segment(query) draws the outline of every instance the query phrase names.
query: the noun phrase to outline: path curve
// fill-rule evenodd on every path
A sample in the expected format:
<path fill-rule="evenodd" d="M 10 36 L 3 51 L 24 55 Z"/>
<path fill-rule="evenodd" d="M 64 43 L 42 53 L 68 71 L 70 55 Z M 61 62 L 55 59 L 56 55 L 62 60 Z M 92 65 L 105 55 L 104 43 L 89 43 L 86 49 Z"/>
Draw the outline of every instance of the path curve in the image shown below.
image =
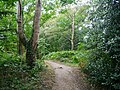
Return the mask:
<path fill-rule="evenodd" d="M 83 78 L 82 78 L 78 75 L 79 73 L 74 72 L 75 70 L 75 68 L 61 64 L 55 63 L 57 62 L 50 61 L 46 61 L 46 63 L 47 63 L 52 66 L 52 67 L 55 72 L 55 84 L 53 85 L 53 89 L 51 90 L 89 90 L 87 86 L 83 80 Z"/>

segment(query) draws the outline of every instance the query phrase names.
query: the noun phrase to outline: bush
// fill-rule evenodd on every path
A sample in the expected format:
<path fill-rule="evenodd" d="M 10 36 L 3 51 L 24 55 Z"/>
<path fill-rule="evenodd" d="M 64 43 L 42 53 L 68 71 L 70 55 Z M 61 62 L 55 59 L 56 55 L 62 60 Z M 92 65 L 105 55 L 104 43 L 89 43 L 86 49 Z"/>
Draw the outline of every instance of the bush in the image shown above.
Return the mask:
<path fill-rule="evenodd" d="M 61 51 L 57 52 L 53 52 L 43 57 L 43 59 L 52 60 L 58 60 L 62 62 L 66 62 L 71 63 L 81 64 L 81 66 L 84 62 L 84 65 L 87 61 L 86 62 L 87 58 L 87 53 L 89 52 L 85 51 L 80 51 L 82 52 L 78 51 Z"/>
<path fill-rule="evenodd" d="M 87 74 L 87 78 L 92 84 L 99 85 L 107 87 L 107 90 L 120 90 L 120 66 L 118 62 L 118 65 L 114 66 L 113 67 L 113 62 L 111 61 L 114 61 L 110 58 L 109 54 L 102 51 L 95 51 L 93 52 L 92 52 L 89 58 L 89 62 L 88 63 L 84 68 L 85 69 L 83 69 L 86 74 Z"/>
<path fill-rule="evenodd" d="M 93 26 L 90 30 L 89 34 L 89 38 L 87 39 L 87 43 L 89 46 L 91 45 L 96 47 L 91 48 L 90 46 L 90 49 L 94 49 L 89 58 L 89 63 L 86 65 L 85 70 L 85 71 L 88 75 L 88 80 L 94 84 L 98 83 L 99 85 L 103 85 L 106 87 L 108 87 L 107 90 L 120 90 L 120 25 L 119 27 L 120 23 L 120 0 L 93 0 L 93 7 L 97 8 L 90 11 L 90 15 L 89 20 L 91 20 L 93 24 Z"/>

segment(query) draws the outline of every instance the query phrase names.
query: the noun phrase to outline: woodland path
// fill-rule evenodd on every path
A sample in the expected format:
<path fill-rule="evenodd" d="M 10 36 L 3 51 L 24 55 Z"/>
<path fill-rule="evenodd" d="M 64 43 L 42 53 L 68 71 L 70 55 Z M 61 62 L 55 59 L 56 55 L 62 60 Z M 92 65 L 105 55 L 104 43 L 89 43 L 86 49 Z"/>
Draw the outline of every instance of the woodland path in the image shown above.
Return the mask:
<path fill-rule="evenodd" d="M 83 79 L 84 75 L 79 73 L 81 71 L 77 69 L 78 68 L 68 66 L 61 64 L 51 61 L 45 61 L 46 63 L 50 65 L 53 69 L 55 73 L 55 82 L 53 86 L 52 90 L 90 90 L 90 89 Z"/>

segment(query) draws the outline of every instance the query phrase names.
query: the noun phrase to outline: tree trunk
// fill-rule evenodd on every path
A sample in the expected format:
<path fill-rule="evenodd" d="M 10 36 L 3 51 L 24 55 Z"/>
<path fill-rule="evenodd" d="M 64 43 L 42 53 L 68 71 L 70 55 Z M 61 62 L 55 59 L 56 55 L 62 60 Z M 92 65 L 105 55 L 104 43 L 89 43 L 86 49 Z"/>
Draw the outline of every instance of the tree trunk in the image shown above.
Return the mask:
<path fill-rule="evenodd" d="M 18 6 L 17 11 L 17 20 L 18 26 L 17 24 L 17 29 L 18 35 L 17 33 L 18 39 L 18 53 L 19 55 L 23 55 L 24 51 L 24 48 L 23 43 L 25 46 L 26 42 L 26 38 L 23 32 L 23 22 L 22 9 L 22 0 L 20 0 L 18 2 L 18 4 L 17 8 Z M 22 38 L 19 37 L 23 36 L 22 37 Z"/>
<path fill-rule="evenodd" d="M 17 17 L 18 21 L 17 19 L 18 25 L 18 34 L 20 42 L 23 42 L 21 43 L 25 46 L 26 52 L 26 61 L 27 63 L 31 68 L 34 67 L 35 63 L 34 63 L 36 59 L 36 53 L 37 45 L 39 37 L 39 30 L 40 26 L 39 26 L 41 11 L 41 0 L 36 0 L 36 6 L 34 18 L 33 23 L 33 32 L 31 37 L 29 41 L 27 40 L 23 31 L 23 27 L 22 29 L 23 25 L 22 20 L 22 0 L 19 0 L 18 3 L 18 10 Z"/>
<path fill-rule="evenodd" d="M 24 53 L 24 47 L 20 40 L 18 42 L 18 53 L 19 55 L 23 55 Z"/>
<path fill-rule="evenodd" d="M 32 67 L 33 67 L 36 60 L 36 51 L 39 37 L 39 30 L 40 26 L 39 26 L 41 11 L 41 0 L 36 0 L 36 6 L 34 18 L 33 23 L 33 32 L 30 40 L 29 41 L 27 45 L 26 58 L 27 64 Z"/>
<path fill-rule="evenodd" d="M 39 33 L 40 25 L 39 27 L 40 22 L 41 8 L 41 0 L 36 0 L 36 6 L 34 18 L 33 23 L 33 32 L 30 40 L 32 45 L 32 48 L 35 50 L 37 47 L 37 45 L 39 37 Z"/>
<path fill-rule="evenodd" d="M 17 25 L 18 29 L 17 27 L 18 31 L 17 29 L 18 33 L 18 37 L 21 43 L 26 47 L 27 40 L 23 31 L 23 25 L 22 18 L 23 20 L 22 15 L 22 0 L 19 0 L 18 3 L 18 8 L 17 15 L 17 19 L 18 27 Z"/>
<path fill-rule="evenodd" d="M 75 25 L 74 27 L 74 21 L 75 15 L 73 13 L 72 22 L 72 27 L 71 40 L 71 50 L 74 50 L 74 37 L 75 29 L 74 31 L 75 27 L 74 29 Z"/>
<path fill-rule="evenodd" d="M 26 61 L 27 65 L 31 67 L 32 69 L 35 65 L 36 57 L 36 50 L 33 49 L 32 46 L 31 42 L 29 42 L 27 43 L 26 52 Z"/>

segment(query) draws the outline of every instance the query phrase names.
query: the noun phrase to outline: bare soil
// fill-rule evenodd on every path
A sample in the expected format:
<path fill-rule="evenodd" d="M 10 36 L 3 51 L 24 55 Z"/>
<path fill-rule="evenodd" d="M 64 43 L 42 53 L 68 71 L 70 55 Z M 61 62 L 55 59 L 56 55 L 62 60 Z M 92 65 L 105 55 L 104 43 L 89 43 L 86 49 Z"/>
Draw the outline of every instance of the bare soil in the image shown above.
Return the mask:
<path fill-rule="evenodd" d="M 51 61 L 45 61 L 46 63 L 50 65 L 53 69 L 55 73 L 55 83 L 53 85 L 52 90 L 93 90 L 89 87 L 91 86 L 87 84 L 84 79 L 84 74 L 79 72 L 81 71 L 77 68 L 68 66 L 61 64 Z"/>

